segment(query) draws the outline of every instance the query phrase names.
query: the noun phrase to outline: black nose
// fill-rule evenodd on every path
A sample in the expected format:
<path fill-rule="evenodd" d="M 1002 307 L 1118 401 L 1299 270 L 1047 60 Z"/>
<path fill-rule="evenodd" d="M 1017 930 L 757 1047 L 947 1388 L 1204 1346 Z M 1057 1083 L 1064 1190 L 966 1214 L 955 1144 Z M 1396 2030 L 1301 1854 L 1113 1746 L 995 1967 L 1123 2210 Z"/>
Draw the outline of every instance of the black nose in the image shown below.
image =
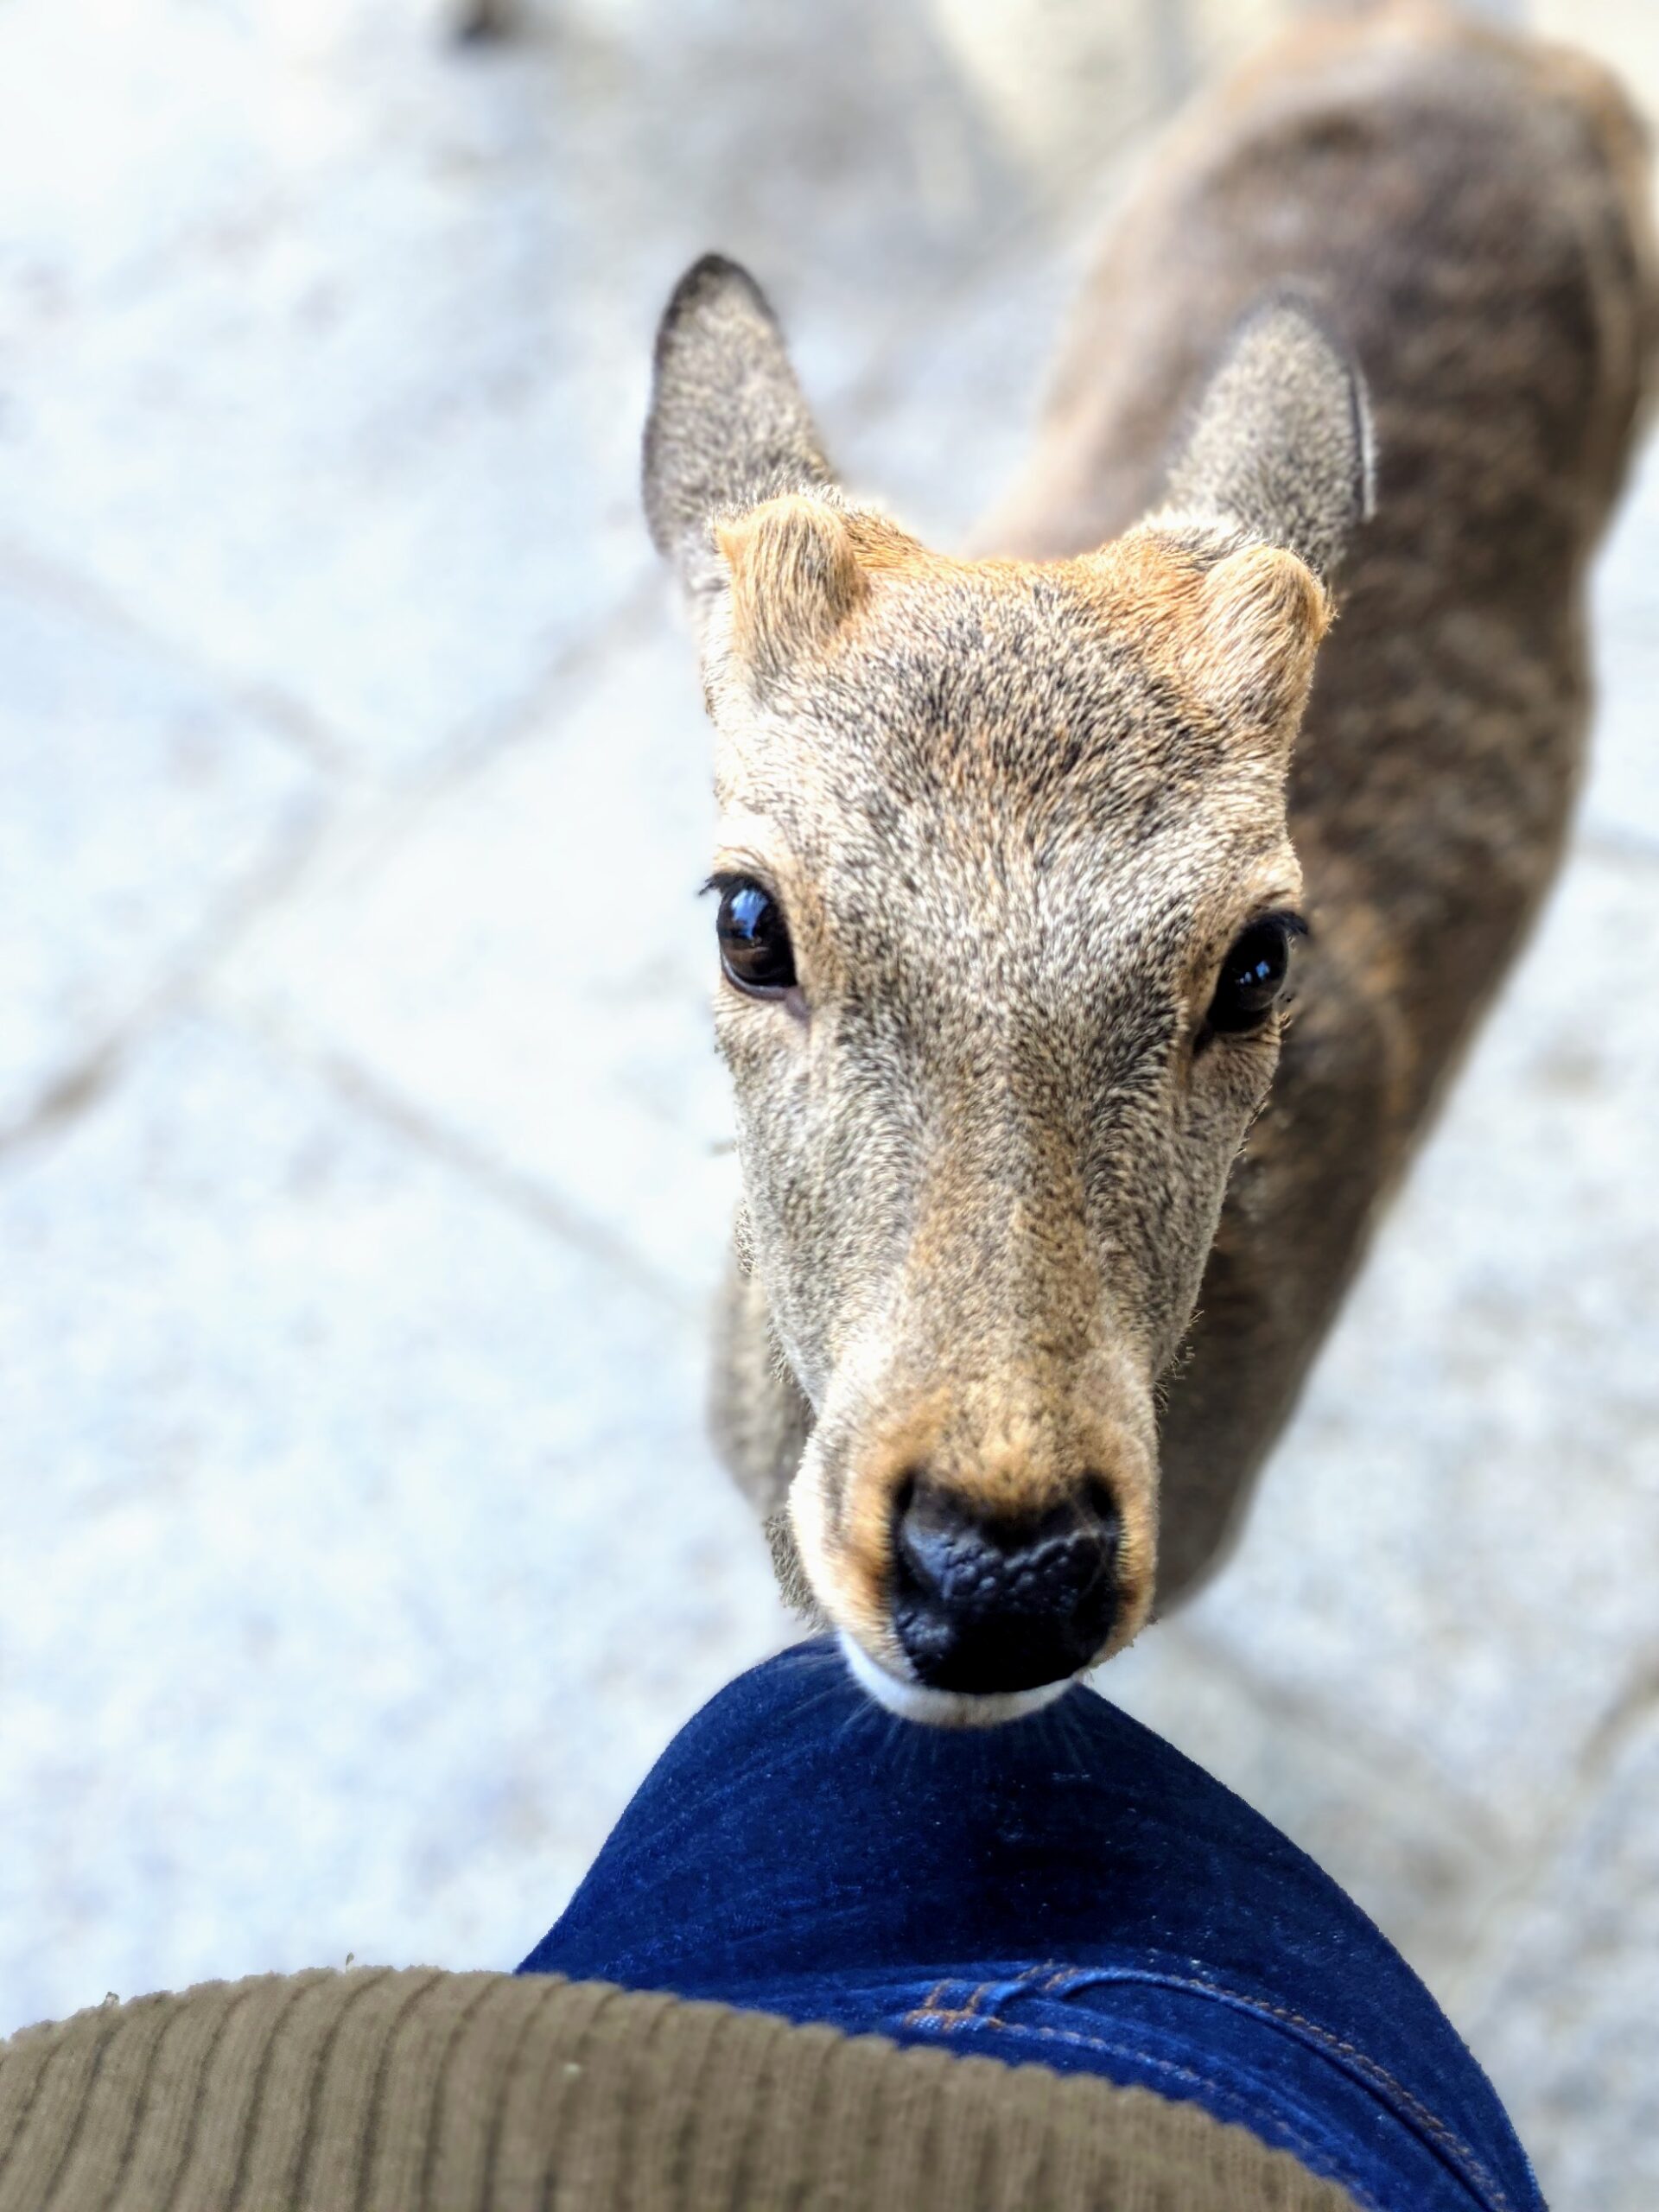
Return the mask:
<path fill-rule="evenodd" d="M 1037 1517 L 989 1519 L 949 1489 L 918 1478 L 899 1495 L 894 1532 L 893 1624 L 920 1682 L 941 1689 L 984 1694 L 1033 1688 L 1068 1677 L 1090 1663 L 1108 1637 L 1116 1605 L 1115 1561 L 1121 1523 L 1103 1484 L 1091 1478 L 1074 1497 Z"/>

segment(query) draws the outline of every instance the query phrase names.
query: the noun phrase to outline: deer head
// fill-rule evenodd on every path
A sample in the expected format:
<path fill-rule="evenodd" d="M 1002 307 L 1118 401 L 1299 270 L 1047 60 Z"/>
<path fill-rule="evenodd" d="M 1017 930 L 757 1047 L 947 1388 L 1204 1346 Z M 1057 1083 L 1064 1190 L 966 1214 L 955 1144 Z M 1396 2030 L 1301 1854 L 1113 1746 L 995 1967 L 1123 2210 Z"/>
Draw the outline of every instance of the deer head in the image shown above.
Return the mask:
<path fill-rule="evenodd" d="M 996 1719 L 1039 1702 L 1135 1634 L 1154 1591 L 1158 1487 L 1154 1395 L 1187 1327 L 1232 1163 L 1274 1072 L 1299 918 L 1300 874 L 1287 829 L 1286 774 L 1330 607 L 1325 579 L 1368 499 L 1368 433 L 1358 378 L 1313 317 L 1287 301 L 1262 308 L 1235 334 L 1170 471 L 1166 505 L 1122 537 L 1079 558 L 1048 564 L 941 556 L 842 493 L 829 471 L 768 304 L 742 270 L 709 257 L 681 282 L 660 327 L 644 471 L 650 525 L 688 596 L 716 742 L 717 1039 L 735 1084 L 746 1214 L 739 1230 L 814 1424 L 787 1505 L 801 1570 L 868 1686 L 892 1708 L 943 1721 Z"/>

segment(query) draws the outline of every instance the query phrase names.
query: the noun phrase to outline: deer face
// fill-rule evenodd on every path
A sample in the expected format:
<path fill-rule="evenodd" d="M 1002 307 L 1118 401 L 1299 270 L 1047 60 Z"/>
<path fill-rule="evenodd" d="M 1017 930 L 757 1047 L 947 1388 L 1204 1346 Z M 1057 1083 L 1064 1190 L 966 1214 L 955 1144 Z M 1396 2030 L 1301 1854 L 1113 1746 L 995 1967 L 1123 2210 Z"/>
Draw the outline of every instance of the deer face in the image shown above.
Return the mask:
<path fill-rule="evenodd" d="M 647 501 L 658 541 L 678 562 L 696 616 L 716 748 L 716 1032 L 736 1089 L 748 1254 L 815 1424 L 787 1505 L 802 1569 L 868 1686 L 893 1708 L 946 1721 L 994 1719 L 1039 1702 L 1135 1635 L 1153 1600 L 1157 1531 L 1156 1389 L 1189 1321 L 1232 1161 L 1274 1070 L 1300 912 L 1285 808 L 1286 772 L 1328 604 L 1311 564 L 1363 496 L 1363 431 L 1350 373 L 1305 315 L 1282 308 L 1246 330 L 1197 423 L 1166 512 L 1091 556 L 1058 564 L 949 561 L 844 500 L 829 480 L 768 310 L 741 271 L 704 263 L 683 283 L 664 326 L 647 455 Z M 1285 418 L 1316 455 L 1292 474 L 1292 514 L 1263 528 L 1263 485 L 1286 474 Z"/>

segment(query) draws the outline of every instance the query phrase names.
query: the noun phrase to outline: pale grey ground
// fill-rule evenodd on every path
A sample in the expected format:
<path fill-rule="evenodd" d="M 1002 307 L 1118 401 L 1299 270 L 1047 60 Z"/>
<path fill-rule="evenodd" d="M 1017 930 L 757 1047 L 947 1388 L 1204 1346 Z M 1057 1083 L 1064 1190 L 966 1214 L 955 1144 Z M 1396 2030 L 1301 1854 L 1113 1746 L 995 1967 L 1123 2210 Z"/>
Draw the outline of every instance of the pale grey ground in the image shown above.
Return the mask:
<path fill-rule="evenodd" d="M 654 1751 L 706 1693 L 786 1636 L 757 1535 L 700 1439 L 700 1319 L 730 1192 L 722 1088 L 706 1041 L 705 733 L 636 512 L 633 465 L 651 321 L 681 263 L 719 243 L 772 281 L 843 467 L 947 540 L 1008 474 L 1109 178 L 1192 60 L 1244 35 L 1238 8 L 1171 11 L 1094 0 L 856 0 L 832 10 L 690 0 L 548 0 L 516 51 L 448 53 L 434 9 L 376 0 L 14 0 L 0 15 L 0 2028 L 163 1983 L 358 1957 L 509 1964 L 544 1929 Z M 1497 2076 L 1561 2208 L 1635 2212 L 1659 2202 L 1659 1296 L 1655 975 L 1659 972 L 1659 464 L 1640 483 L 1599 579 L 1605 702 L 1596 769 L 1561 891 L 1387 1230 L 1224 1580 L 1104 1681 L 1321 1855 L 1405 1948 Z M 1637 0 L 1596 0 L 1573 23 L 1659 92 L 1659 29 Z"/>

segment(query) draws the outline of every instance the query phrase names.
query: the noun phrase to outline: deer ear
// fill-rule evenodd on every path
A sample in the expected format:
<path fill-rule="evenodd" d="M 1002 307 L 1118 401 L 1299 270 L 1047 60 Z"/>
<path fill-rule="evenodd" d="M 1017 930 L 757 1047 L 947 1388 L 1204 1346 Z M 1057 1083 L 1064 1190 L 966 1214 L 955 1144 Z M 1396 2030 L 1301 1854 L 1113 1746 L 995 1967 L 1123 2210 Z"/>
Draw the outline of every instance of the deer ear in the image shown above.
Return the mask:
<path fill-rule="evenodd" d="M 1350 355 L 1306 307 L 1292 299 L 1277 299 L 1253 310 L 1238 326 L 1201 400 L 1170 479 L 1160 524 L 1191 520 L 1230 527 L 1295 554 L 1322 582 L 1328 579 L 1356 526 L 1373 512 L 1373 454 L 1369 405 L 1363 378 Z"/>
<path fill-rule="evenodd" d="M 717 588 L 722 575 L 712 527 L 782 494 L 832 492 L 833 480 L 771 307 L 747 270 L 721 257 L 709 254 L 693 265 L 677 284 L 663 316 L 656 343 L 652 396 L 644 438 L 643 482 L 645 508 L 654 542 L 693 596 Z"/>

